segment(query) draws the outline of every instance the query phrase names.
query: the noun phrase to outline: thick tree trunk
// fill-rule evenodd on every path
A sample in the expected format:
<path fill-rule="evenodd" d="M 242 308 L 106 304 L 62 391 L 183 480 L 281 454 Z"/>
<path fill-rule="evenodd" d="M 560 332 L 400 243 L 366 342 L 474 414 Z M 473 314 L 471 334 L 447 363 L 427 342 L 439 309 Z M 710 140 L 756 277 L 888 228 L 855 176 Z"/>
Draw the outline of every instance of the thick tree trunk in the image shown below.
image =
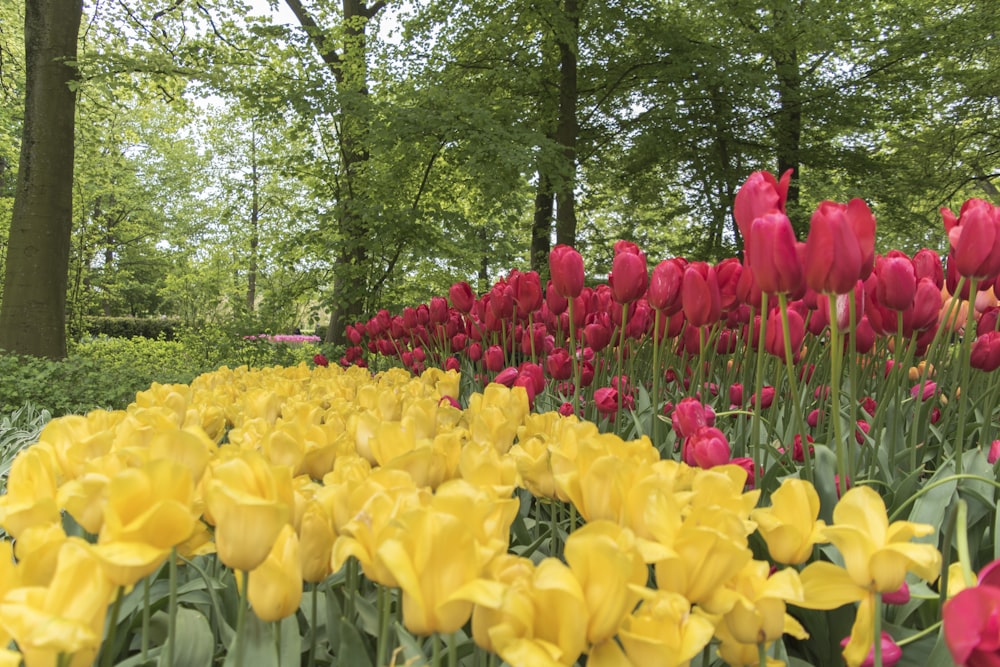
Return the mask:
<path fill-rule="evenodd" d="M 808 230 L 808 221 L 799 209 L 799 187 L 800 149 L 802 129 L 802 95 L 798 56 L 794 42 L 789 37 L 793 32 L 794 17 L 789 15 L 792 10 L 784 5 L 773 9 L 774 33 L 779 42 L 775 46 L 772 54 L 778 82 L 779 107 L 775 126 L 777 173 L 778 178 L 788 170 L 794 170 L 786 200 L 786 210 L 798 237 L 803 239 Z"/>
<path fill-rule="evenodd" d="M 60 359 L 66 355 L 65 314 L 72 222 L 72 190 L 74 151 L 75 92 L 69 85 L 75 79 L 78 32 L 82 16 L 81 0 L 27 0 L 25 10 L 26 99 L 22 140 L 0 317 L 0 348 L 12 352 Z"/>
<path fill-rule="evenodd" d="M 299 0 L 285 0 L 334 76 L 343 101 L 340 111 L 338 132 L 343 179 L 340 186 L 338 219 L 341 244 L 336 252 L 334 266 L 334 293 L 326 341 L 338 344 L 345 343 L 345 326 L 360 318 L 364 310 L 370 270 L 368 252 L 371 230 L 364 213 L 366 192 L 362 179 L 363 167 L 369 156 L 367 145 L 367 103 L 366 24 L 386 5 L 385 0 L 378 0 L 370 4 L 363 0 L 342 0 L 343 45 L 340 52 L 331 46 L 314 19 Z"/>
<path fill-rule="evenodd" d="M 578 100 L 577 63 L 579 22 L 579 11 L 578 0 L 565 0 L 564 12 L 569 28 L 566 35 L 557 36 L 560 54 L 559 100 L 559 119 L 556 131 L 556 140 L 562 148 L 564 173 L 556 191 L 556 235 L 557 243 L 571 245 L 575 245 L 577 224 L 575 202 L 575 191 L 577 164 L 577 146 L 578 124 L 576 113 Z"/>
<path fill-rule="evenodd" d="M 530 261 L 530 268 L 544 276 L 548 277 L 548 259 L 551 243 L 551 237 L 554 203 L 554 197 L 548 176 L 541 169 L 538 174 L 538 181 L 535 198 L 531 238 Z"/>

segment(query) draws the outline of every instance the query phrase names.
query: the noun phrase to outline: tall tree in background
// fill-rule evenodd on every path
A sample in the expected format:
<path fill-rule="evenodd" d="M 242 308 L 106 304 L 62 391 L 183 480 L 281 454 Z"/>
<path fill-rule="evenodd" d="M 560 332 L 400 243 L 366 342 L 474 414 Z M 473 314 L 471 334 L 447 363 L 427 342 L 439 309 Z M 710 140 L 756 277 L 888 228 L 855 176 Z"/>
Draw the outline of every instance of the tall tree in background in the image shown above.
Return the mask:
<path fill-rule="evenodd" d="M 0 316 L 0 348 L 11 352 L 58 358 L 66 355 L 65 306 L 71 232 L 74 153 L 75 91 L 73 87 L 78 34 L 82 16 L 82 0 L 27 0 L 25 15 L 26 96 L 21 149 Z"/>

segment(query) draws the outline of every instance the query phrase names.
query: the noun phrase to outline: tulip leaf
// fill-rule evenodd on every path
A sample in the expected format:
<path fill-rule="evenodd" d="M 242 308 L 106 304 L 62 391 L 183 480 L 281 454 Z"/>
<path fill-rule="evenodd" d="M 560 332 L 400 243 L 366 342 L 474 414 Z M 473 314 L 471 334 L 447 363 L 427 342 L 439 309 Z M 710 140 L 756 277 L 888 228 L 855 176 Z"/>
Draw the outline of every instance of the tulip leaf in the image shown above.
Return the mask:
<path fill-rule="evenodd" d="M 426 657 L 419 641 L 398 622 L 394 622 L 394 630 L 404 657 L 404 664 L 422 664 L 426 663 Z"/>
<path fill-rule="evenodd" d="M 297 615 L 293 614 L 281 620 L 278 624 L 278 630 L 280 637 L 280 642 L 279 665 L 284 666 L 288 666 L 299 665 L 302 660 L 302 637 L 299 628 Z"/>
<path fill-rule="evenodd" d="M 954 479 L 941 481 L 955 474 L 954 462 L 950 461 L 938 469 L 932 477 L 924 485 L 925 492 L 916 500 L 908 518 L 910 522 L 928 524 L 935 527 L 943 526 L 946 511 L 956 491 L 958 482 Z M 936 533 L 920 538 L 914 538 L 915 542 L 933 543 L 940 537 Z"/>
<path fill-rule="evenodd" d="M 187 665 L 193 667 L 208 666 L 212 664 L 215 647 L 215 641 L 210 625 L 203 614 L 195 610 L 180 606 L 177 610 L 175 634 L 176 642 L 173 654 L 173 663 L 177 665 Z M 161 652 L 158 664 L 164 663 L 166 652 Z M 157 615 L 167 616 L 164 612 L 158 612 Z"/>
<path fill-rule="evenodd" d="M 358 616 L 358 621 L 357 625 L 366 633 L 372 636 L 377 636 L 379 629 L 379 619 L 377 609 L 371 600 L 360 593 L 356 591 L 354 596 L 355 606 Z"/>
<path fill-rule="evenodd" d="M 836 455 L 829 447 L 819 444 L 814 445 L 813 461 L 814 485 L 820 500 L 820 512 L 819 517 L 831 525 L 833 509 L 838 500 L 837 490 L 834 477 L 837 467 Z"/>
<path fill-rule="evenodd" d="M 372 667 L 372 658 L 367 649 L 364 641 L 355 625 L 341 618 L 340 642 L 337 654 L 338 664 L 356 667 Z"/>
<path fill-rule="evenodd" d="M 243 664 L 254 665 L 254 667 L 278 667 L 279 663 L 275 644 L 274 629 L 274 624 L 260 620 L 249 610 L 246 615 L 244 633 L 242 638 L 234 637 L 228 648 L 223 667 L 242 667 L 235 662 L 236 655 L 235 646 L 236 641 L 242 641 Z"/>

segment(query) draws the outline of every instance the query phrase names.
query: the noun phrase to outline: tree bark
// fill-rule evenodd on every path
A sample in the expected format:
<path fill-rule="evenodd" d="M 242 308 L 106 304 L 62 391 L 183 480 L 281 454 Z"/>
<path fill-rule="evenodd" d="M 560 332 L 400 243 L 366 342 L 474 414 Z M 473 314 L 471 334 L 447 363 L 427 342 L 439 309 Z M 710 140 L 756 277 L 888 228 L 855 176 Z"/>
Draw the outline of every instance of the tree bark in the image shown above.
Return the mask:
<path fill-rule="evenodd" d="M 557 35 L 560 54 L 559 99 L 559 119 L 556 131 L 556 141 L 561 146 L 564 160 L 562 177 L 556 192 L 556 239 L 559 244 L 575 245 L 577 222 L 575 204 L 575 195 L 578 122 L 576 113 L 578 101 L 577 59 L 579 26 L 579 0 L 565 0 L 563 11 L 569 28 L 564 35 Z"/>
<path fill-rule="evenodd" d="M 334 263 L 334 295 L 325 342 L 345 344 L 345 326 L 360 318 L 364 311 L 370 266 L 368 253 L 371 231 L 365 212 L 365 187 L 361 180 L 364 165 L 369 158 L 367 134 L 368 123 L 367 110 L 368 93 L 366 56 L 367 24 L 386 4 L 384 0 L 369 4 L 363 0 L 342 0 L 344 39 L 340 52 L 331 47 L 314 19 L 299 0 L 285 0 L 314 45 L 323 61 L 330 67 L 343 100 L 339 115 L 338 137 L 340 144 L 340 158 L 343 176 L 338 201 L 338 219 L 340 246 L 336 251 Z"/>
<path fill-rule="evenodd" d="M 779 106 L 775 127 L 777 170 L 778 177 L 791 169 L 793 173 L 786 199 L 786 211 L 799 238 L 803 238 L 808 230 L 808 221 L 799 210 L 799 189 L 800 149 L 802 129 L 802 103 L 801 80 L 797 50 L 793 39 L 794 17 L 789 15 L 793 10 L 783 4 L 773 9 L 774 31 L 777 41 L 771 54 L 777 75 Z"/>
<path fill-rule="evenodd" d="M 60 359 L 66 355 L 65 315 L 72 223 L 72 195 L 76 93 L 70 84 L 75 78 L 78 34 L 82 16 L 82 0 L 27 0 L 25 8 L 25 40 L 26 92 L 23 130 L 0 317 L 0 348 L 9 352 Z"/>
<path fill-rule="evenodd" d="M 554 198 L 549 178 L 543 171 L 539 169 L 534 206 L 534 211 L 531 238 L 530 261 L 530 268 L 544 277 L 548 277 L 548 256 L 550 251 Z"/>

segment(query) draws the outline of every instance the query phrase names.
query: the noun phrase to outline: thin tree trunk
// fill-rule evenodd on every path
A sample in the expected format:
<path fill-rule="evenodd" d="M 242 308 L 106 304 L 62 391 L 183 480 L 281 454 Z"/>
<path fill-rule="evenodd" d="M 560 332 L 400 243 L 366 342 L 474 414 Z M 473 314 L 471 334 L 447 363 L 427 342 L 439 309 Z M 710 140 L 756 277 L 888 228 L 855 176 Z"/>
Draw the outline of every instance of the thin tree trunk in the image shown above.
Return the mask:
<path fill-rule="evenodd" d="M 576 112 L 578 101 L 577 62 L 579 21 L 579 11 L 578 0 L 565 0 L 564 13 L 570 28 L 568 35 L 558 37 L 560 56 L 559 101 L 559 119 L 556 131 L 556 140 L 562 148 L 564 173 L 556 191 L 556 233 L 557 243 L 575 246 L 577 221 L 576 217 L 575 196 L 576 173 L 577 169 L 576 154 L 578 124 Z"/>
<path fill-rule="evenodd" d="M 251 181 L 252 193 L 250 219 L 250 248 L 246 300 L 246 309 L 248 313 L 254 312 L 256 300 L 256 288 L 258 269 L 258 251 L 260 239 L 259 225 L 260 221 L 260 210 L 259 177 L 256 146 L 256 125 L 253 127 L 251 141 Z"/>
<path fill-rule="evenodd" d="M 777 90 L 779 101 L 779 106 L 775 128 L 777 173 L 778 177 L 791 169 L 793 173 L 786 200 L 786 210 L 798 237 L 802 239 L 808 230 L 808 222 L 799 210 L 799 185 L 800 151 L 802 128 L 802 103 L 801 80 L 797 50 L 792 39 L 794 17 L 789 14 L 795 10 L 782 3 L 773 9 L 774 31 L 777 41 L 772 54 L 778 82 Z"/>
<path fill-rule="evenodd" d="M 548 271 L 548 256 L 551 244 L 551 237 L 554 203 L 554 196 L 552 191 L 550 179 L 543 171 L 539 170 L 536 190 L 531 238 L 530 268 L 547 277 Z"/>
<path fill-rule="evenodd" d="M 12 352 L 60 359 L 66 355 L 65 322 L 66 299 L 72 224 L 72 195 L 76 93 L 70 86 L 75 77 L 78 34 L 82 16 L 82 2 L 78 0 L 28 0 L 25 5 L 26 100 L 21 148 L 0 317 L 0 348 Z"/>

